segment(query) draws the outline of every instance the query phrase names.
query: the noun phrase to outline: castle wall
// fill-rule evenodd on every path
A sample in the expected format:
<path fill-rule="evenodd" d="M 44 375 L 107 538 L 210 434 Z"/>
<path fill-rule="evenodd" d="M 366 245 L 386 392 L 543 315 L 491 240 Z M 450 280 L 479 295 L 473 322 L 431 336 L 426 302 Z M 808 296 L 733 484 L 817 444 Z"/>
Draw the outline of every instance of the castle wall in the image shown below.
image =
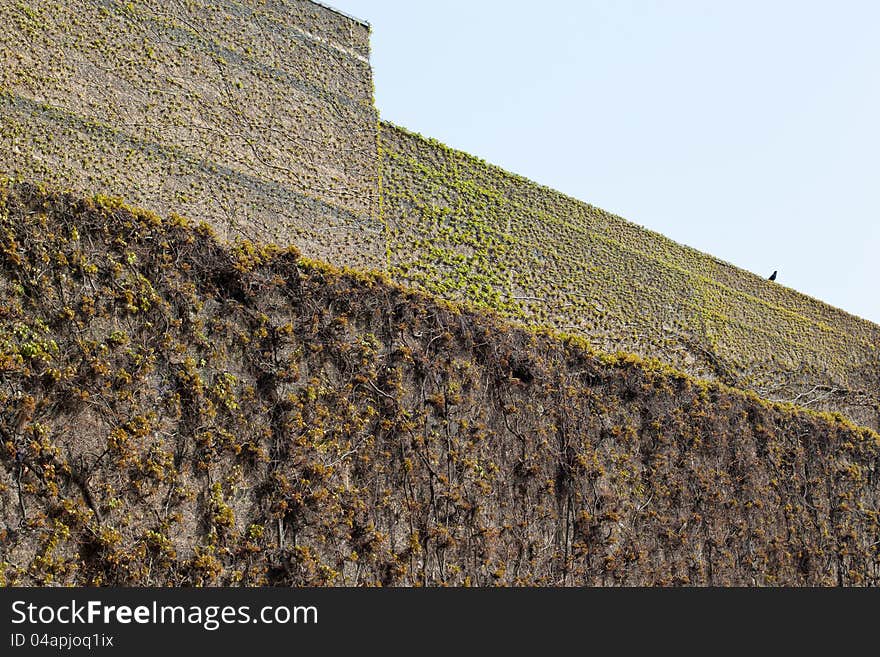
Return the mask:
<path fill-rule="evenodd" d="M 164 214 L 174 212 L 211 223 L 224 236 L 298 243 L 311 256 L 338 259 L 342 253 L 356 266 L 380 266 L 384 256 L 377 217 L 376 114 L 369 61 L 369 26 L 305 0 L 235 0 L 129 3 L 112 0 L 29 0 L 0 4 L 0 102 L 0 173 L 77 190 L 125 197 L 127 201 Z"/>

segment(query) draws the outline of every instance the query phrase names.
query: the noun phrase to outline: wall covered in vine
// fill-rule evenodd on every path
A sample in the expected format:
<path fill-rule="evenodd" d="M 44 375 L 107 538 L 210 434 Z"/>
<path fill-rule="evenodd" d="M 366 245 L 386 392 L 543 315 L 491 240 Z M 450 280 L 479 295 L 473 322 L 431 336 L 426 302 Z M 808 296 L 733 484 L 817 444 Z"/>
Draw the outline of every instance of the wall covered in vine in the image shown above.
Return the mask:
<path fill-rule="evenodd" d="M 388 123 L 381 124 L 382 214 L 388 228 L 389 271 L 395 279 L 449 299 L 467 299 L 524 323 L 584 336 L 597 348 L 612 353 L 619 350 L 662 359 L 693 373 L 757 392 L 763 396 L 842 412 L 859 423 L 879 427 L 878 394 L 880 387 L 880 327 L 675 242 L 635 224 Z"/>
<path fill-rule="evenodd" d="M 880 436 L 835 416 L 762 401 L 758 396 L 687 376 L 655 361 L 599 354 L 579 339 L 517 328 L 480 309 L 447 303 L 389 282 L 384 276 L 341 270 L 303 258 L 295 249 L 218 241 L 209 225 L 128 209 L 112 199 L 50 193 L 27 183 L 0 186 L 0 584 L 213 585 L 226 584 L 367 585 L 880 584 L 878 565 Z"/>
<path fill-rule="evenodd" d="M 118 0 L 14 0 L 0 5 L 0 174 L 48 182 L 63 188 L 117 196 L 168 215 L 172 211 L 210 221 L 224 236 L 247 236 L 280 243 L 298 243 L 313 256 L 345 260 L 353 265 L 382 267 L 384 253 L 376 211 L 377 193 L 376 117 L 369 60 L 369 27 L 307 0 L 243 1 L 125 2 Z"/>
<path fill-rule="evenodd" d="M 595 348 L 611 353 L 619 350 L 662 359 L 696 375 L 816 409 L 839 411 L 858 423 L 880 429 L 880 328 L 667 239 L 624 220 L 387 123 L 379 128 L 373 98 L 368 26 L 308 0 L 239 0 L 125 3 L 118 0 L 16 0 L 0 6 L 0 174 L 79 191 L 117 196 L 165 215 L 175 212 L 210 223 L 220 236 L 295 246 L 304 254 L 342 266 L 386 272 L 397 281 L 447 299 L 465 300 L 532 327 L 547 327 L 586 338 Z"/>

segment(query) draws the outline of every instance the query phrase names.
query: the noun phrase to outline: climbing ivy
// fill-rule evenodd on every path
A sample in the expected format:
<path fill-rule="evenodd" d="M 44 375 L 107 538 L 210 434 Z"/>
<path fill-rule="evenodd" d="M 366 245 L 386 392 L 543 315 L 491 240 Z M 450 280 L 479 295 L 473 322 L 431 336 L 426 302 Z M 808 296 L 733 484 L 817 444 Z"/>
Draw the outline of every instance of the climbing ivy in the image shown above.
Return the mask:
<path fill-rule="evenodd" d="M 583 338 L 513 327 L 497 315 L 401 287 L 382 275 L 343 270 L 300 256 L 296 250 L 245 242 L 224 246 L 208 226 L 129 208 L 117 200 L 55 193 L 16 183 L 0 193 L 0 583 L 24 585 L 384 585 L 877 584 L 879 435 L 833 415 L 813 413 L 695 378 L 635 355 L 595 353 Z"/>

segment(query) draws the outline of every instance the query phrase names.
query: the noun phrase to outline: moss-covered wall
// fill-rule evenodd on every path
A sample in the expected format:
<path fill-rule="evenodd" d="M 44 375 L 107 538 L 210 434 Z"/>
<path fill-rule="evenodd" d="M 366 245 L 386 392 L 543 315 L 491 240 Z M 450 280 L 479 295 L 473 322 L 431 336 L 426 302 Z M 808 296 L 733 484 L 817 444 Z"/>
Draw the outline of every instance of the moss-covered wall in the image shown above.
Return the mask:
<path fill-rule="evenodd" d="M 661 358 L 698 375 L 756 391 L 766 398 L 795 400 L 801 404 L 837 410 L 860 422 L 877 428 L 880 377 L 880 327 L 680 244 L 625 220 L 388 123 L 381 124 L 382 214 L 388 226 L 389 271 L 394 278 L 450 299 L 467 299 L 530 325 L 541 325 L 587 337 L 594 346 L 608 352 L 623 351 Z"/>
<path fill-rule="evenodd" d="M 164 214 L 175 212 L 211 223 L 222 237 L 246 237 L 298 247 L 306 255 L 346 266 L 385 271 L 399 281 L 450 299 L 467 300 L 527 324 L 585 336 L 597 348 L 662 358 L 687 371 L 759 392 L 762 396 L 840 412 L 863 425 L 879 427 L 880 328 L 660 236 L 627 221 L 386 123 L 379 128 L 373 101 L 368 26 L 308 0 L 237 0 L 126 3 L 115 0 L 14 0 L 0 6 L 0 174 L 117 197 Z"/>
<path fill-rule="evenodd" d="M 821 585 L 880 584 L 880 435 L 832 417 L 762 401 L 756 395 L 693 379 L 657 362 L 595 354 L 578 341 L 511 327 L 492 314 L 459 308 L 368 274 L 342 271 L 298 257 L 294 249 L 219 244 L 208 228 L 125 208 L 111 201 L 46 194 L 29 184 L 0 190 L 0 585 L 102 584 L 107 585 L 496 585 Z"/>
<path fill-rule="evenodd" d="M 376 125 L 369 55 L 369 26 L 306 0 L 187 0 L 180 2 L 125 2 L 113 0 L 11 0 L 0 5 L 0 173 L 74 189 L 117 196 L 166 214 L 172 211 L 210 221 L 222 234 L 299 244 L 313 256 L 345 260 L 354 265 L 381 267 L 384 253 L 376 210 L 377 182 Z"/>

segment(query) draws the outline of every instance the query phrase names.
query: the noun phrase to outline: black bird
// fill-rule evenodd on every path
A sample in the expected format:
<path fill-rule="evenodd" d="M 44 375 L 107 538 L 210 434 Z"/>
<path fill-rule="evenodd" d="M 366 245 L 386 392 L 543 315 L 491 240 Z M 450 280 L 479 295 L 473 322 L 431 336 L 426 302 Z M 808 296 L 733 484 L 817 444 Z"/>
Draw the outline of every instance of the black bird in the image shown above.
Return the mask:
<path fill-rule="evenodd" d="M 773 281 L 775 281 L 777 277 L 778 271 L 774 271 L 772 275 L 770 276 L 768 280 Z"/>

